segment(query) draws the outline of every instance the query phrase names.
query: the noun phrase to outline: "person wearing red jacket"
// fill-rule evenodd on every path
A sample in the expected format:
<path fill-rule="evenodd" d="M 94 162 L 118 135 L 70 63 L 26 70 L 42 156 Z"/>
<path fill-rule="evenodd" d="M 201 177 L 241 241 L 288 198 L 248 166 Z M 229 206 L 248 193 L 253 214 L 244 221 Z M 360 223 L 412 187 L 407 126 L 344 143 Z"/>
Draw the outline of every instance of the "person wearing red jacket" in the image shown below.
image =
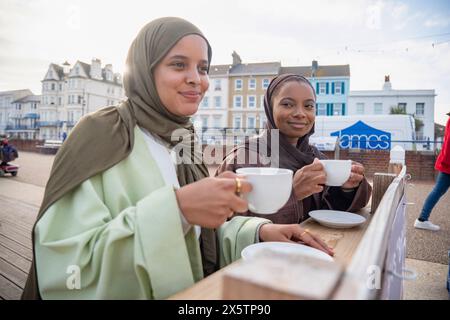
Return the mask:
<path fill-rule="evenodd" d="M 414 224 L 415 228 L 437 231 L 441 228 L 428 220 L 432 210 L 441 197 L 446 193 L 450 186 L 450 118 L 449 118 L 447 122 L 445 130 L 443 146 L 435 164 L 435 169 L 439 171 L 439 173 L 434 187 L 426 199 L 419 217 Z M 450 112 L 446 114 L 450 116 Z"/>

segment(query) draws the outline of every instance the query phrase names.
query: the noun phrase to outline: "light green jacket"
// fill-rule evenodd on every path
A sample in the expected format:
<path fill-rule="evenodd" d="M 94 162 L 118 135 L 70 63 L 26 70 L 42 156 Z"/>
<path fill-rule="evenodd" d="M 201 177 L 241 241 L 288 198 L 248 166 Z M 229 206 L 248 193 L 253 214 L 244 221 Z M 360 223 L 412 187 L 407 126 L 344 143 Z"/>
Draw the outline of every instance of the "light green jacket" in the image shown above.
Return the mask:
<path fill-rule="evenodd" d="M 113 167 L 91 178 L 53 204 L 37 224 L 35 230 L 35 249 L 37 273 L 40 292 L 43 299 L 163 299 L 191 286 L 203 277 L 199 243 L 193 228 L 184 236 L 181 223 L 179 209 L 173 187 L 166 185 L 162 175 L 147 146 L 141 130 L 136 126 L 134 148 L 128 157 Z M 261 218 L 236 217 L 220 227 L 217 233 L 220 245 L 220 261 L 222 266 L 240 258 L 241 249 L 255 242 L 258 225 L 269 222 Z"/>

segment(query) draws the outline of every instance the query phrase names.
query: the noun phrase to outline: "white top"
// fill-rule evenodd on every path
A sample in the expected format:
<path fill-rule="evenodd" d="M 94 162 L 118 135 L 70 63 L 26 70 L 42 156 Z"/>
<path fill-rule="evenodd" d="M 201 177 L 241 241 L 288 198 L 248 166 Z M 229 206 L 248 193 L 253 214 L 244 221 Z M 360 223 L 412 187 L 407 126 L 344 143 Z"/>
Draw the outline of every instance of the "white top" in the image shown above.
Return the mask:
<path fill-rule="evenodd" d="M 172 185 L 176 189 L 180 188 L 179 182 L 177 177 L 176 170 L 175 156 L 169 148 L 160 138 L 150 133 L 146 129 L 140 128 L 144 134 L 144 138 L 146 142 L 150 152 L 155 160 L 161 172 L 166 185 Z M 184 235 L 188 232 L 191 226 L 187 221 L 181 211 L 179 211 L 180 216 L 182 224 Z M 196 225 L 194 226 L 197 237 L 199 237 L 201 229 Z"/>

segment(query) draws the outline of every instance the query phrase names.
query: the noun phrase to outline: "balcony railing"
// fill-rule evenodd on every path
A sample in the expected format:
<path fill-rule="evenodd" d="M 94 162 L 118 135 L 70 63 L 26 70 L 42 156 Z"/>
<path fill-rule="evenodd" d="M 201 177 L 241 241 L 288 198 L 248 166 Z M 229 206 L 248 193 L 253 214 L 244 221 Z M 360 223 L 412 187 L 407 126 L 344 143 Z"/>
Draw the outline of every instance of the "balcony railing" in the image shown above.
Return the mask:
<path fill-rule="evenodd" d="M 40 117 L 41 116 L 37 113 L 28 113 L 24 115 L 23 118 L 24 119 L 39 119 Z"/>
<path fill-rule="evenodd" d="M 9 131 L 15 130 L 13 131 L 22 130 L 37 130 L 38 128 L 37 126 L 23 125 L 8 125 L 7 127 L 6 125 L 6 130 Z"/>
<path fill-rule="evenodd" d="M 60 126 L 62 125 L 62 121 L 38 121 L 37 124 L 38 127 L 47 127 L 56 126 Z"/>

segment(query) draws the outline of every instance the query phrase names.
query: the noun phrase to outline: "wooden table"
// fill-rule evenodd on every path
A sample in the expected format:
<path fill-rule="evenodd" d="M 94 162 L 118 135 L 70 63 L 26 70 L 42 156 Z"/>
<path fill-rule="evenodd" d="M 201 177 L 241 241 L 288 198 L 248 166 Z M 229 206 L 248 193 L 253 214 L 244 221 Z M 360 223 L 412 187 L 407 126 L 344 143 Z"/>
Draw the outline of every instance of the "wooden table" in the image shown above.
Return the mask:
<path fill-rule="evenodd" d="M 304 228 L 308 228 L 311 232 L 320 236 L 328 245 L 334 249 L 335 255 L 335 260 L 345 266 L 349 264 L 356 249 L 359 243 L 371 221 L 370 207 L 365 207 L 358 213 L 366 217 L 367 221 L 360 226 L 354 228 L 344 229 L 334 229 L 326 227 L 320 225 L 311 218 L 306 220 L 300 224 Z M 232 264 L 218 271 L 206 278 L 200 281 L 193 286 L 183 291 L 176 294 L 169 298 L 175 300 L 218 300 L 222 299 L 222 292 L 223 276 L 226 271 L 242 261 L 238 260 Z"/>

